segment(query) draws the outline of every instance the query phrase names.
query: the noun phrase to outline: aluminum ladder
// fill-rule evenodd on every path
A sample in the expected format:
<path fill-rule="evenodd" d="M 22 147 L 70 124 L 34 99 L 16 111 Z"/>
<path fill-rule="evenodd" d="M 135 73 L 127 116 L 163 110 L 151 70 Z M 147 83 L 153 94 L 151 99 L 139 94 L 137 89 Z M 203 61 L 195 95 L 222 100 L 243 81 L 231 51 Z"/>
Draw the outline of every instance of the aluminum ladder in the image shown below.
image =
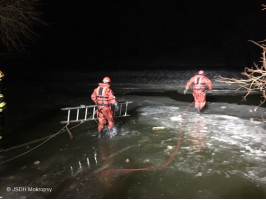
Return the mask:
<path fill-rule="evenodd" d="M 97 119 L 97 105 L 79 105 L 81 106 L 71 107 L 61 108 L 61 110 L 66 111 L 67 111 L 67 119 L 66 121 L 62 121 L 59 123 L 66 124 L 78 122 L 82 123 L 86 121 L 93 120 Z M 133 103 L 129 101 L 125 102 L 118 102 L 119 110 L 115 112 L 114 113 L 114 117 L 126 117 L 131 116 L 127 113 L 128 111 L 128 104 Z M 73 114 L 75 118 L 73 120 Z"/>

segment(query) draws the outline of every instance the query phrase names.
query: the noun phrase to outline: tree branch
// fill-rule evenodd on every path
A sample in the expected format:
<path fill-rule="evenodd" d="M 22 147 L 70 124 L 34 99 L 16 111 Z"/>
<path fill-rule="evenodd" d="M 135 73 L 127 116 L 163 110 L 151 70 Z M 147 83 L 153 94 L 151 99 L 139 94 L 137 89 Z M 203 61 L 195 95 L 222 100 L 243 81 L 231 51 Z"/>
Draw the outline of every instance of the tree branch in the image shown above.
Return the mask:
<path fill-rule="evenodd" d="M 235 84 L 239 84 L 238 85 L 237 91 L 241 89 L 245 89 L 247 92 L 245 96 L 241 99 L 246 101 L 247 96 L 253 91 L 260 91 L 263 99 L 257 107 L 257 108 L 262 105 L 266 102 L 266 91 L 265 93 L 266 87 L 266 56 L 265 58 L 266 49 L 265 40 L 258 43 L 253 41 L 249 41 L 251 42 L 263 49 L 261 60 L 261 66 L 256 65 L 258 64 L 254 64 L 254 68 L 249 68 L 245 67 L 244 72 L 240 73 L 246 78 L 244 79 L 240 79 L 230 78 L 219 76 L 221 79 L 216 81 L 221 82 L 228 84 L 227 85 Z"/>
<path fill-rule="evenodd" d="M 40 13 L 37 8 L 39 4 L 39 0 L 0 0 L 0 42 L 6 47 L 8 52 L 12 53 L 19 52 L 25 52 L 25 40 L 31 40 L 38 35 L 34 32 L 33 28 L 34 24 L 43 23 L 40 17 Z"/>

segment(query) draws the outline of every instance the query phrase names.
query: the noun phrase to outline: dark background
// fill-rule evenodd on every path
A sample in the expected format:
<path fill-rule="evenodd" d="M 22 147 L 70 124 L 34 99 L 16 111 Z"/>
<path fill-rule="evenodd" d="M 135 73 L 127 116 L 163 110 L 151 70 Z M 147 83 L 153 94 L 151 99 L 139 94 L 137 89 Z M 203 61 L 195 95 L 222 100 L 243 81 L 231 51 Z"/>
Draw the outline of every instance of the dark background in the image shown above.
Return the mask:
<path fill-rule="evenodd" d="M 39 25 L 36 29 L 38 36 L 32 44 L 28 47 L 29 55 L 18 55 L 6 62 L 4 66 L 13 67 L 41 68 L 66 69 L 129 69 L 160 68 L 181 69 L 189 67 L 218 68 L 241 68 L 253 66 L 253 62 L 258 62 L 261 54 L 261 49 L 247 40 L 261 41 L 265 39 L 266 28 L 265 11 L 262 11 L 261 0 L 188 0 L 184 1 L 174 0 L 77 0 L 54 0 L 52 1 L 42 1 L 39 7 L 42 13 L 42 19 L 49 25 Z"/>

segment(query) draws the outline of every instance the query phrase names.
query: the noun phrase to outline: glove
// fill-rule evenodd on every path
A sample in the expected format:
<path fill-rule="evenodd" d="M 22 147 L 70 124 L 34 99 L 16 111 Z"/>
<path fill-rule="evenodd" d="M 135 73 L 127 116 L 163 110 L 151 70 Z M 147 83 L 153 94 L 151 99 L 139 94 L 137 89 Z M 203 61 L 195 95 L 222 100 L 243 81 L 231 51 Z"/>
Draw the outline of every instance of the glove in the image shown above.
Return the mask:
<path fill-rule="evenodd" d="M 119 109 L 119 108 L 117 101 L 114 105 L 114 109 L 116 113 Z"/>
<path fill-rule="evenodd" d="M 185 88 L 184 93 L 185 96 L 187 92 L 187 91 Z"/>

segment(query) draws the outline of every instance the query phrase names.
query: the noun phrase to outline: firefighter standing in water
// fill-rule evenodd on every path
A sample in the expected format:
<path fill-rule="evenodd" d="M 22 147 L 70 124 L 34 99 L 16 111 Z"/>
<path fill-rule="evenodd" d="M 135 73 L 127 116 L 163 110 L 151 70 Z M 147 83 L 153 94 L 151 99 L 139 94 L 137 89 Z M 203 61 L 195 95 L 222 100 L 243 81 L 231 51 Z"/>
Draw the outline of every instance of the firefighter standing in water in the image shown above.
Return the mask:
<path fill-rule="evenodd" d="M 186 94 L 191 84 L 193 84 L 193 95 L 195 103 L 195 108 L 197 112 L 197 113 L 201 114 L 201 110 L 202 110 L 206 103 L 206 95 L 205 86 L 207 85 L 210 91 L 211 89 L 212 91 L 212 82 L 204 75 L 204 71 L 202 70 L 200 70 L 197 75 L 193 76 L 187 83 L 185 87 L 184 94 Z"/>
<path fill-rule="evenodd" d="M 6 103 L 4 99 L 4 96 L 2 92 L 2 79 L 4 76 L 4 74 L 1 70 L 0 72 L 0 140 L 3 139 L 3 132 L 4 118 L 3 113 L 6 109 L 7 107 Z"/>
<path fill-rule="evenodd" d="M 110 88 L 110 83 L 111 81 L 109 77 L 104 77 L 102 83 L 99 83 L 97 88 L 95 88 L 91 96 L 91 99 L 98 105 L 97 110 L 97 115 L 99 123 L 98 124 L 98 138 L 102 138 L 104 134 L 103 131 L 104 125 L 105 127 L 106 122 L 108 122 L 108 126 L 107 126 L 110 137 L 113 137 L 115 132 L 114 128 L 114 124 L 113 113 L 112 107 L 115 106 L 115 110 L 118 110 L 118 104 L 112 90 Z"/>

